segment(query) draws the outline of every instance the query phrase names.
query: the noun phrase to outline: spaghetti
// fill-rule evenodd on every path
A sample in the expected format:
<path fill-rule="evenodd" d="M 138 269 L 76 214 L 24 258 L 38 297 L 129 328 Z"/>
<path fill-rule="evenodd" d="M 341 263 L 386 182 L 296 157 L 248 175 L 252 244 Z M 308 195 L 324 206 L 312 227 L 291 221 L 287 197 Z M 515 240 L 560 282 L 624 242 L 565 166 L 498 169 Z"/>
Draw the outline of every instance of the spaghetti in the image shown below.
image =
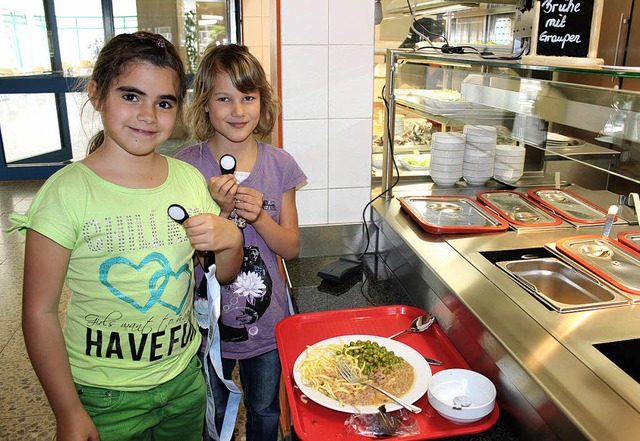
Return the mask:
<path fill-rule="evenodd" d="M 361 377 L 373 384 L 399 396 L 405 394 L 412 386 L 414 379 L 414 372 L 413 367 L 400 357 L 396 356 L 385 348 L 369 341 L 359 341 L 348 344 L 330 344 L 322 346 L 311 346 L 306 349 L 306 355 L 297 368 L 305 385 L 337 401 L 342 405 L 378 405 L 389 401 L 386 397 L 363 384 L 352 384 L 345 380 L 337 371 L 336 367 L 339 360 L 343 360 Z"/>

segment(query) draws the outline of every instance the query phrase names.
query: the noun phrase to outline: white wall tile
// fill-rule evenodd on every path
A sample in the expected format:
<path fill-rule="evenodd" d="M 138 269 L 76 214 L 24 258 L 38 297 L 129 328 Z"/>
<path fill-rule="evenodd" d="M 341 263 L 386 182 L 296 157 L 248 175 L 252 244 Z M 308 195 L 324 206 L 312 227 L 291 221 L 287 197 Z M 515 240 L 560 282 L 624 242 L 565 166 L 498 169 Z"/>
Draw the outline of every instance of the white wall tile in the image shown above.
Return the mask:
<path fill-rule="evenodd" d="M 271 43 L 272 29 L 271 30 L 272 22 L 272 17 L 268 16 L 264 16 L 262 19 L 261 30 L 262 28 L 262 44 L 266 46 L 272 45 Z M 275 45 L 275 37 L 272 44 Z"/>
<path fill-rule="evenodd" d="M 360 222 L 362 218 L 362 213 L 370 199 L 370 187 L 360 188 L 337 189 L 329 190 L 328 203 L 328 223 L 349 223 Z"/>
<path fill-rule="evenodd" d="M 326 189 L 320 190 L 307 190 L 303 189 L 296 192 L 296 201 L 299 223 L 300 226 L 307 225 L 311 225 L 326 224 L 328 220 L 327 202 L 328 192 Z"/>
<path fill-rule="evenodd" d="M 243 0 L 242 5 L 242 9 L 243 19 L 246 17 L 254 17 L 262 15 L 262 4 L 263 0 Z"/>
<path fill-rule="evenodd" d="M 371 116 L 373 109 L 373 97 L 374 53 L 373 46 L 329 46 L 329 118 L 362 118 Z"/>
<path fill-rule="evenodd" d="M 374 0 L 329 0 L 329 44 L 355 44 L 374 45 Z"/>
<path fill-rule="evenodd" d="M 372 133 L 374 42 L 374 0 L 280 0 L 280 21 L 281 67 L 283 114 L 283 147 L 292 154 L 308 176 L 308 183 L 296 193 L 300 225 L 361 222 L 362 211 L 371 198 L 371 145 Z M 266 31 L 263 21 L 262 33 L 265 40 Z"/>
<path fill-rule="evenodd" d="M 262 46 L 248 46 L 249 50 L 257 59 L 260 62 L 264 69 L 266 69 L 263 58 L 263 50 Z"/>
<path fill-rule="evenodd" d="M 261 59 L 261 63 L 264 70 L 270 83 L 271 83 L 271 48 L 268 46 L 262 46 Z"/>
<path fill-rule="evenodd" d="M 249 46 L 262 46 L 262 17 L 243 17 L 243 44 Z"/>
<path fill-rule="evenodd" d="M 281 41 L 282 45 L 293 44 L 328 44 L 328 4 L 326 0 L 281 0 L 280 6 L 281 28 Z"/>
<path fill-rule="evenodd" d="M 329 188 L 362 187 L 371 185 L 372 117 L 367 119 L 329 119 L 329 156 L 328 160 L 329 182 Z"/>
<path fill-rule="evenodd" d="M 283 148 L 291 154 L 308 177 L 307 185 L 304 189 L 326 189 L 328 185 L 328 123 L 326 119 L 318 120 L 305 120 L 283 121 Z"/>
<path fill-rule="evenodd" d="M 303 119 L 326 118 L 328 114 L 328 46 L 283 46 L 281 50 L 281 75 L 282 83 L 283 119 Z"/>
<path fill-rule="evenodd" d="M 268 16 L 272 15 L 272 7 L 274 11 L 275 10 L 276 4 L 276 0 L 258 0 L 262 5 L 262 16 Z"/>

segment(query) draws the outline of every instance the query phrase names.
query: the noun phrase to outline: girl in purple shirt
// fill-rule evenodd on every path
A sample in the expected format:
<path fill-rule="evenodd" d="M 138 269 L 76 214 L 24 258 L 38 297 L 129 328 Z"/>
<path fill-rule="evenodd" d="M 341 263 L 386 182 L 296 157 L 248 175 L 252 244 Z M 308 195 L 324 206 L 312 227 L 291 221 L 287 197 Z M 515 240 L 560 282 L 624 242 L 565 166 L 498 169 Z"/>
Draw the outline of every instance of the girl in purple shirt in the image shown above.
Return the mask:
<path fill-rule="evenodd" d="M 262 137 L 271 133 L 279 113 L 279 103 L 258 60 L 243 46 L 230 44 L 208 47 L 194 77 L 194 95 L 187 117 L 200 144 L 182 150 L 175 157 L 196 166 L 208 181 L 210 194 L 221 208 L 220 216 L 227 217 L 236 223 L 243 236 L 244 258 L 241 270 L 231 283 L 222 285 L 220 329 L 224 376 L 229 379 L 238 361 L 247 417 L 247 441 L 276 441 L 278 435 L 280 366 L 274 330 L 276 324 L 289 314 L 287 291 L 278 263 L 278 255 L 286 260 L 296 257 L 299 251 L 298 219 L 295 198 L 296 187 L 306 181 L 306 176 L 289 153 L 259 141 L 254 136 Z M 228 394 L 221 382 L 213 391 L 216 399 L 216 425 L 219 433 Z M 219 159 L 226 154 L 232 155 L 236 161 L 235 174 L 222 174 Z M 206 309 L 197 303 L 206 302 L 206 288 L 204 283 L 196 301 L 196 315 L 200 309 L 206 314 Z M 203 271 L 196 268 L 197 281 L 202 279 Z"/>

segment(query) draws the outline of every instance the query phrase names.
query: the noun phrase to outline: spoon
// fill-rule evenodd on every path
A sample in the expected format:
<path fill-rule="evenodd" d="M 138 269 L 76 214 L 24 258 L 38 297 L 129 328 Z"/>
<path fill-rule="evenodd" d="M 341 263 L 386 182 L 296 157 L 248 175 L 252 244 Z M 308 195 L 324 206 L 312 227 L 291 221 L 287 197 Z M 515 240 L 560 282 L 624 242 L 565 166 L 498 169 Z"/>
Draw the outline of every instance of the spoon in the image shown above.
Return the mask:
<path fill-rule="evenodd" d="M 398 336 L 407 332 L 411 332 L 413 333 L 426 331 L 433 323 L 435 320 L 435 316 L 428 312 L 416 318 L 412 321 L 410 328 L 399 332 L 388 337 L 390 339 L 394 338 Z"/>

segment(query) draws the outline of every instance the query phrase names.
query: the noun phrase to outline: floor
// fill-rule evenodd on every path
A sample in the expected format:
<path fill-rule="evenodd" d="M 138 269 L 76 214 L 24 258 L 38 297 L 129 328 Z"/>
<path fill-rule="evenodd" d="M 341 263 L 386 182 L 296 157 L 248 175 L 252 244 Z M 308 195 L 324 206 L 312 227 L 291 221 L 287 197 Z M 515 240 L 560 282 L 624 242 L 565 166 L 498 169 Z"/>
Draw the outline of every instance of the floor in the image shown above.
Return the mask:
<path fill-rule="evenodd" d="M 24 237 L 17 232 L 10 235 L 0 234 L 0 312 L 0 368 L 2 372 L 2 380 L 0 384 L 0 440 L 13 441 L 33 440 L 42 441 L 53 441 L 55 437 L 55 420 L 45 395 L 31 366 L 25 347 L 21 327 L 21 299 L 24 250 Z M 12 212 L 24 213 L 29 207 L 33 198 L 43 181 L 20 181 L 18 182 L 0 182 L 0 229 L 5 230 L 10 226 L 9 217 Z M 236 441 L 244 441 L 245 410 L 241 407 L 236 427 Z M 60 310 L 62 319 L 65 305 L 70 293 L 64 289 Z"/>
<path fill-rule="evenodd" d="M 47 441 L 55 439 L 55 422 L 47 401 L 29 361 L 24 344 L 21 328 L 21 299 L 24 247 L 24 238 L 21 234 L 15 233 L 8 236 L 0 235 L 0 281 L 3 288 L 0 292 L 0 309 L 3 313 L 0 317 L 0 368 L 3 372 L 0 390 L 0 440 L 38 440 Z M 42 182 L 30 181 L 28 182 L 0 182 L 0 227 L 3 231 L 10 225 L 8 217 L 12 212 L 25 213 Z M 64 293 L 64 297 L 68 299 L 68 293 Z"/>

